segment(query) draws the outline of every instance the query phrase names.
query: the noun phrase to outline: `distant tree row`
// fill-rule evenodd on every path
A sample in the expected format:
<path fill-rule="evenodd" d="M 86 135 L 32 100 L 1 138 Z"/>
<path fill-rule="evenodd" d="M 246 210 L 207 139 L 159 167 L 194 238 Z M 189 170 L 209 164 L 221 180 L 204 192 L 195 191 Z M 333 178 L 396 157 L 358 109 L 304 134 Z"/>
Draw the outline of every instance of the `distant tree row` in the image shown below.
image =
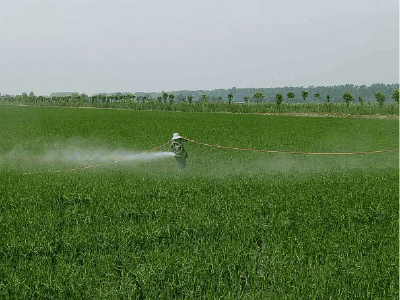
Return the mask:
<path fill-rule="evenodd" d="M 286 91 L 287 93 L 278 92 L 271 96 L 270 90 L 268 89 L 269 94 L 264 93 L 266 89 L 239 89 L 254 93 L 248 94 L 239 99 L 234 100 L 242 94 L 235 90 L 223 90 L 231 92 L 226 95 L 226 99 L 221 96 L 215 97 L 213 92 L 194 95 L 190 93 L 184 93 L 181 91 L 177 94 L 164 92 L 156 94 L 152 93 L 147 94 L 143 93 L 123 93 L 107 94 L 103 93 L 90 96 L 85 94 L 73 93 L 55 93 L 48 96 L 36 96 L 32 91 L 28 94 L 25 92 L 20 95 L 13 96 L 7 95 L 0 96 L 0 100 L 4 100 L 12 102 L 28 103 L 49 102 L 67 104 L 102 103 L 129 103 L 134 102 L 141 103 L 145 103 L 149 101 L 172 104 L 177 102 L 182 103 L 204 102 L 221 103 L 226 102 L 229 104 L 235 102 L 247 104 L 250 102 L 257 104 L 269 102 L 275 102 L 278 106 L 282 103 L 307 103 L 312 102 L 319 103 L 323 102 L 328 103 L 332 102 L 339 103 L 344 101 L 348 106 L 356 97 L 361 105 L 367 101 L 375 101 L 381 105 L 385 102 L 387 98 L 392 99 L 398 103 L 399 101 L 399 88 L 389 91 L 385 89 L 386 92 L 374 90 L 372 96 L 364 94 L 362 88 L 346 85 L 350 89 L 346 90 L 341 90 L 340 97 L 325 93 L 313 92 L 303 89 L 300 91 L 296 89 L 298 99 L 294 100 L 296 97 L 295 89 Z M 327 87 L 324 92 L 329 91 L 331 87 Z M 393 87 L 396 85 L 386 85 L 386 87 Z M 335 95 L 339 91 L 335 90 Z"/>

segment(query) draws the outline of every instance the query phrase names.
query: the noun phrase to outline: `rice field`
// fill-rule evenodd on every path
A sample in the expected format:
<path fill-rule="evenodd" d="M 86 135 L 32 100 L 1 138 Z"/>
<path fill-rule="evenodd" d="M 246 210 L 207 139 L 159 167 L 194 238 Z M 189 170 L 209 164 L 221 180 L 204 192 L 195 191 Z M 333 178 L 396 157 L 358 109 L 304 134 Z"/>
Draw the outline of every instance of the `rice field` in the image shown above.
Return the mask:
<path fill-rule="evenodd" d="M 167 142 L 174 132 L 204 143 L 245 148 L 310 152 L 349 152 L 399 149 L 399 120 L 333 118 L 317 118 L 259 115 L 107 110 L 68 108 L 0 106 L 0 209 L 0 299 L 399 299 L 399 152 L 360 155 L 326 156 L 275 154 L 220 149 L 187 143 L 186 148 L 189 154 L 187 169 L 182 173 L 173 158 L 127 160 L 93 168 L 62 172 L 53 171 L 103 164 L 97 157 L 117 155 L 135 155 Z M 168 151 L 166 147 L 156 151 Z"/>

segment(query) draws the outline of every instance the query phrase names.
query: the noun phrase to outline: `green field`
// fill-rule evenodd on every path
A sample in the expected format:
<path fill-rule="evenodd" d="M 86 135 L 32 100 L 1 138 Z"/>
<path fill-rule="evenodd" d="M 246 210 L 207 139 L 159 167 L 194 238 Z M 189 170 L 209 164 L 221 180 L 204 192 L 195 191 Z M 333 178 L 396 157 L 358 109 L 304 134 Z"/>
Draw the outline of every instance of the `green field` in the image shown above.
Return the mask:
<path fill-rule="evenodd" d="M 138 153 L 167 142 L 175 132 L 201 142 L 244 148 L 318 152 L 363 151 L 399 149 L 399 120 L 319 118 L 225 114 L 107 110 L 67 108 L 0 106 L 0 286 L 0 299 L 399 299 L 399 152 L 342 156 L 326 156 L 271 154 L 219 149 L 191 144 L 186 145 L 189 156 L 187 169 L 182 173 L 172 158 L 147 161 L 126 161 L 92 169 L 55 173 L 45 171 L 93 165 L 98 161 L 65 160 L 66 156 L 78 152 L 82 154 L 123 152 Z"/>

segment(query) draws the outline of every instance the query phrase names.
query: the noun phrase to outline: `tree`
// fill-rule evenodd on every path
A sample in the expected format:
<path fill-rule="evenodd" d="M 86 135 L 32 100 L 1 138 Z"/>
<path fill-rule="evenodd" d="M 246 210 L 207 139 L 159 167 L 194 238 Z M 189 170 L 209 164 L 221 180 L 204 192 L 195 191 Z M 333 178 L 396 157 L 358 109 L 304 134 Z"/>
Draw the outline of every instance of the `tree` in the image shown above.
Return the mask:
<path fill-rule="evenodd" d="M 347 109 L 349 106 L 350 101 L 353 101 L 353 95 L 348 91 L 344 91 L 342 95 L 343 98 L 346 103 Z"/>
<path fill-rule="evenodd" d="M 192 95 L 188 95 L 187 97 L 188 99 L 188 103 L 191 104 L 193 99 L 193 96 Z"/>
<path fill-rule="evenodd" d="M 164 103 L 166 103 L 168 96 L 168 94 L 164 92 L 162 95 L 163 99 L 164 99 Z"/>
<path fill-rule="evenodd" d="M 233 96 L 233 95 L 234 94 L 230 93 L 228 95 L 228 103 L 230 106 Z"/>
<path fill-rule="evenodd" d="M 133 101 L 134 98 L 132 97 L 134 97 L 130 92 L 126 94 L 125 97 L 126 100 L 124 100 L 128 103 L 131 103 L 129 102 Z"/>
<path fill-rule="evenodd" d="M 169 101 L 171 105 L 172 105 L 174 101 L 175 95 L 171 93 L 171 94 L 168 95 Z"/>
<path fill-rule="evenodd" d="M 386 96 L 383 92 L 379 91 L 375 91 L 374 94 L 376 100 L 379 104 L 382 107 L 385 101 L 386 97 Z"/>
<path fill-rule="evenodd" d="M 31 103 L 35 103 L 36 101 L 36 97 L 33 91 L 32 90 L 29 94 L 28 99 L 29 97 L 29 102 Z"/>
<path fill-rule="evenodd" d="M 287 95 L 288 99 L 291 99 L 295 97 L 295 94 L 292 92 L 288 92 Z"/>
<path fill-rule="evenodd" d="M 320 98 L 320 94 L 318 93 L 314 93 L 314 101 L 321 99 Z"/>
<path fill-rule="evenodd" d="M 360 104 L 363 105 L 363 101 L 364 99 L 363 98 L 359 96 L 358 99 Z"/>
<path fill-rule="evenodd" d="M 395 89 L 391 94 L 391 96 L 398 104 L 399 102 L 399 89 Z"/>
<path fill-rule="evenodd" d="M 28 97 L 28 96 L 26 92 L 24 92 L 20 95 L 22 96 L 20 97 L 22 102 L 25 103 L 27 103 L 29 98 Z"/>
<path fill-rule="evenodd" d="M 209 99 L 209 96 L 207 94 L 203 94 L 202 97 L 203 102 L 207 103 Z"/>
<path fill-rule="evenodd" d="M 246 96 L 245 95 L 243 99 L 246 104 L 248 104 L 249 99 L 250 98 Z"/>
<path fill-rule="evenodd" d="M 100 99 L 102 103 L 106 102 L 106 98 L 107 98 L 105 94 L 103 93 L 99 95 L 99 99 Z"/>
<path fill-rule="evenodd" d="M 158 96 L 157 99 L 157 100 L 160 104 L 162 101 L 162 96 Z"/>
<path fill-rule="evenodd" d="M 281 93 L 278 93 L 276 96 L 276 102 L 277 106 L 280 106 L 281 102 L 282 104 L 283 98 L 283 97 Z"/>
<path fill-rule="evenodd" d="M 87 103 L 88 101 L 88 96 L 84 93 L 80 95 L 81 101 L 83 103 Z"/>
<path fill-rule="evenodd" d="M 74 103 L 78 103 L 80 99 L 79 93 L 75 92 L 74 92 L 70 94 L 70 102 L 76 104 Z"/>
<path fill-rule="evenodd" d="M 328 94 L 326 97 L 328 104 L 330 101 L 330 96 Z"/>
<path fill-rule="evenodd" d="M 177 98 L 178 102 L 182 102 L 185 103 L 186 99 L 186 97 L 181 93 L 179 94 L 178 94 Z"/>
<path fill-rule="evenodd" d="M 256 102 L 258 105 L 261 100 L 262 102 L 262 98 L 263 100 L 265 96 L 263 91 L 260 91 L 256 92 L 253 96 L 253 97 L 256 101 Z"/>
<path fill-rule="evenodd" d="M 302 97 L 304 101 L 305 101 L 309 94 L 308 91 L 302 91 Z"/>

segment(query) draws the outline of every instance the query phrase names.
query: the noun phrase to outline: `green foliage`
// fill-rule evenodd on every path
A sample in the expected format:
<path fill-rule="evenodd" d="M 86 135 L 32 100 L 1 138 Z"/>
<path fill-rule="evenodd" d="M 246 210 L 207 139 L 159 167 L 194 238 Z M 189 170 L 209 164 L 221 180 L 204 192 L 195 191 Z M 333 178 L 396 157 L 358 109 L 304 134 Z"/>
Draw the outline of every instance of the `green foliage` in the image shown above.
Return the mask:
<path fill-rule="evenodd" d="M 33 91 L 32 91 L 29 93 L 28 100 L 29 98 L 29 102 L 34 103 L 36 101 L 36 97 Z"/>
<path fill-rule="evenodd" d="M 256 92 L 253 96 L 253 99 L 255 99 L 257 104 L 260 104 L 258 103 L 264 99 L 264 97 L 265 97 L 263 92 L 261 91 Z"/>
<path fill-rule="evenodd" d="M 164 103 L 166 103 L 168 98 L 168 94 L 164 92 L 162 95 L 163 99 L 164 99 Z"/>
<path fill-rule="evenodd" d="M 309 92 L 308 91 L 304 91 L 303 89 L 302 94 L 303 95 L 301 95 L 304 101 L 305 101 L 309 94 Z"/>
<path fill-rule="evenodd" d="M 21 101 L 24 103 L 28 103 L 29 98 L 26 92 L 23 92 L 20 97 Z"/>
<path fill-rule="evenodd" d="M 228 103 L 230 106 L 233 96 L 233 95 L 234 94 L 230 93 L 228 95 Z"/>
<path fill-rule="evenodd" d="M 384 102 L 385 102 L 386 96 L 383 92 L 379 91 L 375 91 L 374 94 L 376 101 L 380 104 L 378 105 L 383 106 Z"/>
<path fill-rule="evenodd" d="M 208 103 L 209 101 L 209 96 L 206 94 L 204 94 L 203 93 L 202 98 L 203 103 Z"/>
<path fill-rule="evenodd" d="M 180 103 L 185 103 L 186 101 L 186 97 L 182 94 L 180 94 L 182 93 L 178 94 L 177 99 L 179 104 Z"/>
<path fill-rule="evenodd" d="M 188 103 L 191 104 L 193 100 L 193 96 L 192 95 L 188 95 L 187 99 L 188 97 Z"/>
<path fill-rule="evenodd" d="M 283 101 L 283 97 L 282 94 L 278 93 L 276 96 L 276 105 L 279 106 L 280 106 Z"/>
<path fill-rule="evenodd" d="M 171 106 L 174 102 L 175 95 L 171 93 L 168 95 L 168 98 Z"/>
<path fill-rule="evenodd" d="M 327 95 L 326 97 L 328 104 L 330 101 L 330 95 Z"/>
<path fill-rule="evenodd" d="M 398 153 L 330 157 L 258 153 L 211 148 L 187 143 L 189 155 L 188 169 L 182 174 L 173 159 L 119 163 L 93 169 L 56 173 L 43 173 L 48 169 L 83 167 L 85 161 L 52 160 L 57 151 L 76 151 L 76 147 L 90 154 L 101 148 L 112 153 L 117 150 L 144 151 L 169 140 L 173 131 L 194 139 L 215 144 L 251 148 L 308 151 L 358 151 L 388 149 L 398 146 L 399 133 L 398 120 L 379 120 L 320 118 L 303 118 L 234 114 L 177 113 L 173 112 L 43 108 L 11 106 L 0 106 L 0 126 L 7 129 L 0 132 L 0 192 L 1 232 L 0 248 L 0 299 L 304 299 L 398 299 L 398 236 L 399 160 Z"/>
<path fill-rule="evenodd" d="M 303 118 L 231 114 L 173 113 L 112 110 L 90 110 L 0 106 L 0 124 L 7 129 L 0 132 L 1 148 L 0 183 L 1 241 L 0 269 L 1 275 L 0 299 L 11 299 L 308 299 L 396 299 L 400 297 L 399 249 L 400 245 L 399 205 L 400 179 L 398 152 L 361 156 L 296 156 L 215 149 L 188 143 L 189 165 L 185 173 L 180 173 L 173 159 L 115 164 L 92 169 L 58 173 L 42 173 L 48 169 L 83 166 L 84 161 L 66 162 L 50 160 L 42 155 L 74 146 L 90 152 L 98 149 L 143 151 L 167 141 L 175 130 L 188 137 L 216 144 L 251 148 L 308 151 L 358 151 L 398 147 L 400 128 L 395 120 L 373 120 L 322 118 Z"/>
<path fill-rule="evenodd" d="M 353 95 L 348 91 L 344 91 L 342 95 L 343 98 L 346 103 L 346 106 L 349 107 L 349 104 L 352 100 L 353 102 Z"/>
<path fill-rule="evenodd" d="M 245 96 L 244 97 L 243 99 L 246 104 L 248 104 L 249 100 L 249 97 Z"/>
<path fill-rule="evenodd" d="M 287 93 L 288 100 L 289 98 L 290 100 L 295 97 L 295 94 L 292 92 L 291 92 Z"/>
<path fill-rule="evenodd" d="M 362 106 L 363 104 L 364 99 L 362 97 L 358 97 L 359 102 Z"/>
<path fill-rule="evenodd" d="M 314 93 L 314 101 L 317 100 L 321 99 L 319 98 L 321 97 L 319 93 Z"/>
<path fill-rule="evenodd" d="M 399 89 L 395 89 L 391 94 L 391 96 L 398 104 L 399 102 Z"/>

